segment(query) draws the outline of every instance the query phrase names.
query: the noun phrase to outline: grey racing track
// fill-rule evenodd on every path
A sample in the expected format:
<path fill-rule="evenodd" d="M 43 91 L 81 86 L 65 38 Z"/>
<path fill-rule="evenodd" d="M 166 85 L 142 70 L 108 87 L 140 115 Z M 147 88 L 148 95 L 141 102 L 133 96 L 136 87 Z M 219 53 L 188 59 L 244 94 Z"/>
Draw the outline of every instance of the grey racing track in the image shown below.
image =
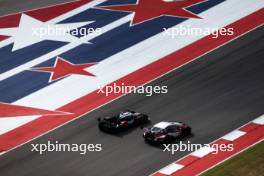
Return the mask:
<path fill-rule="evenodd" d="M 6 15 L 11 13 L 15 13 L 19 11 L 25 11 L 33 9 L 52 5 L 60 3 L 70 2 L 72 0 L 0 0 L 0 16 L 2 15 Z"/>
<path fill-rule="evenodd" d="M 187 154 L 189 152 L 177 152 L 173 155 L 167 152 L 163 152 L 160 147 L 146 144 L 142 138 L 142 130 L 138 127 L 128 131 L 119 135 L 111 135 L 100 132 L 97 127 L 97 117 L 102 117 L 108 115 L 114 114 L 125 109 L 130 109 L 141 112 L 146 113 L 150 116 L 153 123 L 165 120 L 171 121 L 175 120 L 185 122 L 193 127 L 193 135 L 185 139 L 197 144 L 206 144 L 220 137 L 264 113 L 264 33 L 263 26 L 234 41 L 206 55 L 195 61 L 160 78 L 149 85 L 167 85 L 169 93 L 164 95 L 158 94 L 148 97 L 144 95 L 134 94 L 129 94 L 66 125 L 54 131 L 8 153 L 0 157 L 0 176 L 7 176 L 126 176 L 144 176 L 152 173 Z M 48 140 L 54 141 L 58 140 L 61 143 L 75 143 L 79 144 L 83 143 L 102 144 L 103 148 L 102 152 L 90 152 L 85 155 L 81 155 L 76 152 L 52 152 L 42 155 L 31 151 L 31 143 L 47 143 Z"/>

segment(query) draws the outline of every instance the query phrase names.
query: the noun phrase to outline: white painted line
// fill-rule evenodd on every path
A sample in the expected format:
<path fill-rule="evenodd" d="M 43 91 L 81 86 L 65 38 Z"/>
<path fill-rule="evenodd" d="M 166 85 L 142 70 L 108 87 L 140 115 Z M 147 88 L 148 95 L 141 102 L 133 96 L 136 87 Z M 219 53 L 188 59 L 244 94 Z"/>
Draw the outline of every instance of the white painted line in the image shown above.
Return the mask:
<path fill-rule="evenodd" d="M 254 120 L 252 122 L 256 124 L 263 125 L 264 125 L 264 115 L 261 116 Z"/>
<path fill-rule="evenodd" d="M 205 156 L 214 151 L 215 151 L 215 149 L 211 147 L 207 146 L 205 146 L 192 153 L 191 154 L 191 155 L 201 158 Z"/>
<path fill-rule="evenodd" d="M 21 117 L 1 118 L 0 119 L 0 135 L 1 135 L 16 128 L 18 126 L 20 126 L 33 120 L 41 116 L 21 116 Z"/>
<path fill-rule="evenodd" d="M 179 164 L 173 163 L 165 167 L 158 171 L 159 173 L 167 175 L 170 175 L 175 172 L 179 170 L 185 166 Z"/>
<path fill-rule="evenodd" d="M 246 134 L 247 133 L 239 130 L 235 130 L 226 135 L 221 138 L 229 141 L 233 141 L 242 136 Z"/>

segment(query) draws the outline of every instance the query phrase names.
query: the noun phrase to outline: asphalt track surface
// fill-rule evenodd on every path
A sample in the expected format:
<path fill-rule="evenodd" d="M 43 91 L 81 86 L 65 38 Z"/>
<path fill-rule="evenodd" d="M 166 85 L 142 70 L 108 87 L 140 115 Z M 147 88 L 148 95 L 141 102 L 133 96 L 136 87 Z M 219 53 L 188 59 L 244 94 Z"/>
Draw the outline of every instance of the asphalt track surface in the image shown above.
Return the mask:
<path fill-rule="evenodd" d="M 264 52 L 264 27 L 262 27 L 234 41 L 169 74 L 151 83 L 151 85 L 168 85 L 169 94 L 163 95 L 156 95 L 149 97 L 137 94 L 131 94 L 123 97 L 97 110 L 92 112 L 81 118 L 46 135 L 33 141 L 32 143 L 47 143 L 48 140 L 54 141 L 58 140 L 61 143 L 83 143 L 102 144 L 103 148 L 102 152 L 92 152 L 82 155 L 76 152 L 51 152 L 41 156 L 38 154 L 30 151 L 31 145 L 27 144 L 8 153 L 0 157 L 0 170 L 1 176 L 12 176 L 16 175 L 23 176 L 46 176 L 50 175 L 57 176 L 85 176 L 96 176 L 100 175 L 109 176 L 142 176 L 150 174 L 187 154 L 189 152 L 176 152 L 175 156 L 167 152 L 163 152 L 160 147 L 146 144 L 142 138 L 142 130 L 139 128 L 135 128 L 125 133 L 118 135 L 112 135 L 103 133 L 98 130 L 96 118 L 110 115 L 125 109 L 130 109 L 149 114 L 153 123 L 165 120 L 177 120 L 185 122 L 193 127 L 193 131 L 194 135 L 186 139 L 197 144 L 206 144 L 220 137 L 262 114 L 264 110 L 264 62 L 263 58 Z"/>
<path fill-rule="evenodd" d="M 69 124 L 31 142 L 35 143 L 47 143 L 47 140 L 58 141 L 62 143 L 101 143 L 103 147 L 103 152 L 90 152 L 85 155 L 81 155 L 76 152 L 53 152 L 41 155 L 30 151 L 30 143 L 14 150 L 0 157 L 0 176 L 46 176 L 50 175 L 55 176 L 96 176 L 100 175 L 109 176 L 144 176 L 152 173 L 187 154 L 189 152 L 178 152 L 174 155 L 163 151 L 160 147 L 145 144 L 142 138 L 142 130 L 138 127 L 120 135 L 111 135 L 103 133 L 98 130 L 96 118 L 115 113 L 128 108 L 149 114 L 153 123 L 165 120 L 177 120 L 185 122 L 192 126 L 194 135 L 186 139 L 194 143 L 208 143 L 262 114 L 264 110 L 264 62 L 263 58 L 264 52 L 264 26 L 231 43 L 155 81 L 150 85 L 168 85 L 169 94 L 149 97 L 133 94 L 125 96 Z M 0 0 L 0 15 L 21 11 L 61 2 L 65 2 L 65 0 L 26 1 Z"/>
<path fill-rule="evenodd" d="M 12 13 L 20 12 L 21 11 L 25 11 L 33 9 L 56 4 L 61 3 L 69 2 L 72 0 L 0 0 L 0 16 L 2 15 L 6 15 Z"/>

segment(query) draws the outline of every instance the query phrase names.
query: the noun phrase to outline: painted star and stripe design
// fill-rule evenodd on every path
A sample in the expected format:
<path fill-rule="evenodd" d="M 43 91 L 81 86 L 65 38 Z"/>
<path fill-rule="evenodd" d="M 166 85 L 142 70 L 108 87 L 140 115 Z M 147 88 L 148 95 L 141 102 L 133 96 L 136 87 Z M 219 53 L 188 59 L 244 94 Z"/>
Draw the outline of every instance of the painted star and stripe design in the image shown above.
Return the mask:
<path fill-rule="evenodd" d="M 31 29 L 44 28 L 62 28 L 60 29 L 67 28 L 77 28 L 93 23 L 93 21 L 81 22 L 77 23 L 57 24 L 46 22 L 42 22 L 42 21 L 22 13 L 17 27 L 4 28 L 0 28 L 0 34 L 2 35 L 2 39 L 6 39 L 6 37 L 10 37 L 14 39 L 12 50 L 13 52 L 20 49 L 27 47 L 45 40 L 68 42 L 81 42 L 86 43 L 86 41 L 82 41 L 68 33 L 64 33 L 63 37 L 54 35 L 44 35 L 40 37 L 32 34 L 35 32 Z M 183 18 L 200 18 L 199 16 L 185 9 L 186 8 L 204 2 L 204 0 L 175 1 L 168 1 L 156 0 L 152 1 L 146 0 L 138 0 L 135 4 L 119 5 L 103 6 L 99 6 L 98 8 L 110 10 L 130 12 L 130 13 L 134 13 L 134 17 L 131 20 L 131 25 L 139 24 L 157 18 L 161 16 L 171 16 Z M 75 64 L 68 61 L 62 58 L 57 57 L 55 61 L 54 66 L 48 67 L 31 68 L 30 71 L 47 72 L 50 74 L 49 82 L 61 79 L 71 75 L 81 75 L 90 76 L 94 77 L 95 75 L 84 69 L 95 65 L 94 63 L 87 63 Z M 56 115 L 57 112 L 46 110 L 36 109 L 29 107 L 23 107 L 2 103 L 0 109 L 4 109 L 8 108 L 8 110 L 2 110 L 3 113 L 0 116 L 4 117 L 15 116 L 20 113 L 20 116 L 31 115 Z M 28 33 L 27 37 L 23 36 Z"/>
<path fill-rule="evenodd" d="M 102 6 L 98 8 L 100 8 L 109 10 L 120 11 L 129 12 L 134 14 L 134 15 L 131 21 L 131 25 L 134 25 L 146 22 L 147 21 L 152 20 L 161 16 L 169 16 L 181 18 L 200 18 L 198 15 L 186 9 L 186 8 L 191 7 L 200 3 L 204 2 L 206 0 L 152 0 L 139 0 L 134 4 L 115 5 L 107 6 Z"/>
<path fill-rule="evenodd" d="M 0 133 L 0 151 L 7 151 L 70 121 L 122 95 L 113 95 L 106 97 L 95 93 L 97 89 L 121 80 L 129 83 L 141 85 L 191 61 L 200 55 L 241 35 L 263 23 L 263 2 L 256 0 L 139 0 L 126 0 L 122 1 L 112 0 L 80 0 L 51 7 L 0 17 Z M 212 40 L 207 36 L 202 35 L 192 36 L 178 36 L 174 38 L 164 35 L 163 29 L 179 27 L 179 25 L 186 27 L 190 26 L 197 27 L 219 28 L 231 25 L 236 28 L 235 35 L 228 37 L 221 36 L 218 40 Z M 66 27 L 77 29 L 102 28 L 101 35 L 88 35 L 79 37 L 64 33 L 65 37 L 61 37 L 45 35 L 40 39 L 35 36 L 29 35 L 33 28 L 44 28 L 53 27 L 61 28 Z M 235 23 L 246 18 L 244 23 Z"/>
<path fill-rule="evenodd" d="M 72 74 L 78 75 L 93 76 L 91 77 L 95 76 L 95 75 L 85 70 L 85 68 L 91 67 L 91 66 L 95 65 L 95 63 L 91 63 L 75 64 L 68 61 L 62 58 L 58 57 L 56 59 L 55 65 L 52 67 L 48 67 L 32 68 L 32 71 L 47 72 L 51 73 L 50 74 L 50 77 L 49 82 L 50 82 L 63 78 L 67 76 L 74 75 Z"/>

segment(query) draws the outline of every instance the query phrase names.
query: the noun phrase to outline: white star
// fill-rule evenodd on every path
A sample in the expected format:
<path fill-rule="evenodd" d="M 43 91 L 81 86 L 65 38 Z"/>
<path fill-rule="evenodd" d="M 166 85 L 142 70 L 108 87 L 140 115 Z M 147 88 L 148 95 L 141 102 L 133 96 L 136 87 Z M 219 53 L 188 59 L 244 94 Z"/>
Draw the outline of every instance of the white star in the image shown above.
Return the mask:
<path fill-rule="evenodd" d="M 21 17 L 18 27 L 10 28 L 0 28 L 0 35 L 11 36 L 14 40 L 14 44 L 12 50 L 13 51 L 15 51 L 39 42 L 46 40 L 57 41 L 73 43 L 90 43 L 80 38 L 76 37 L 70 34 L 68 30 L 76 30 L 81 27 L 89 24 L 93 23 L 93 21 L 83 22 L 74 23 L 60 24 L 54 24 L 40 21 L 25 14 L 22 14 Z"/>

